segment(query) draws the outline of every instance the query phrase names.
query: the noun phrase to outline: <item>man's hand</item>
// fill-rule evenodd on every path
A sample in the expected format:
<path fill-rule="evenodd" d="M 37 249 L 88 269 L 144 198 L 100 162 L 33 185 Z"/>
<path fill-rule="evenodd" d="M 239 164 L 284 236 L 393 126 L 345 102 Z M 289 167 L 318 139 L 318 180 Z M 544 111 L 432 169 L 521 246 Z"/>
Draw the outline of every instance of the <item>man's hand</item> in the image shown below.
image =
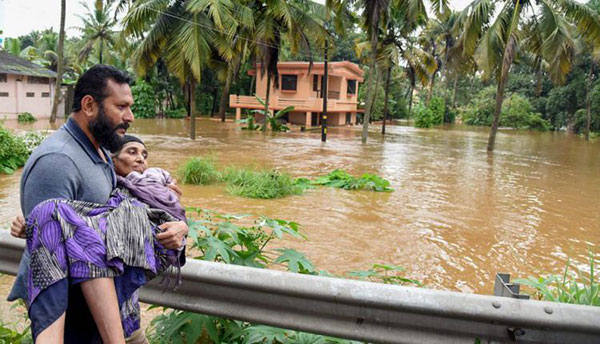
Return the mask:
<path fill-rule="evenodd" d="M 22 215 L 18 215 L 13 221 L 11 225 L 11 235 L 14 237 L 19 238 L 26 239 L 25 226 L 25 220 L 23 216 Z"/>
<path fill-rule="evenodd" d="M 189 230 L 187 224 L 183 221 L 177 221 L 173 222 L 166 222 L 158 227 L 166 231 L 157 234 L 157 238 L 160 243 L 164 246 L 169 249 L 178 249 L 183 246 L 183 238 L 187 235 Z"/>
<path fill-rule="evenodd" d="M 166 186 L 174 192 L 175 192 L 178 198 L 181 199 L 182 195 L 182 191 L 180 187 L 176 185 L 176 179 L 173 179 L 171 183 Z"/>

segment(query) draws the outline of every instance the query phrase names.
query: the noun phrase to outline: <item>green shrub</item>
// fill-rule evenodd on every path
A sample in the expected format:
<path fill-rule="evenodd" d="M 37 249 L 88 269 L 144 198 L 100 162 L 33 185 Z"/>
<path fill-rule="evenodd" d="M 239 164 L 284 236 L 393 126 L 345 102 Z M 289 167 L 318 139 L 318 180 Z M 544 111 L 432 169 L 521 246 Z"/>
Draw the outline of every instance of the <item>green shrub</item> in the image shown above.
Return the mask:
<path fill-rule="evenodd" d="M 7 174 L 11 174 L 18 168 L 23 166 L 30 154 L 30 150 L 24 140 L 20 137 L 16 136 L 2 126 L 0 124 L 0 171 Z"/>
<path fill-rule="evenodd" d="M 434 117 L 433 113 L 430 109 L 420 104 L 415 107 L 414 111 L 415 123 L 415 127 L 422 128 L 428 128 L 434 125 Z"/>
<path fill-rule="evenodd" d="M 446 109 L 444 100 L 440 97 L 432 97 L 428 106 L 432 113 L 433 119 L 433 125 L 435 125 L 442 124 L 444 119 L 445 109 Z"/>
<path fill-rule="evenodd" d="M 303 190 L 300 186 L 296 185 L 289 174 L 280 172 L 273 170 L 260 170 L 233 168 L 228 168 L 223 176 L 227 183 L 227 191 L 234 195 L 251 198 L 268 199 L 279 198 L 295 194 L 302 194 Z"/>
<path fill-rule="evenodd" d="M 214 164 L 214 160 L 206 157 L 192 157 L 179 169 L 179 174 L 181 179 L 184 184 L 193 184 L 206 185 L 221 181 L 221 174 L 217 170 Z"/>
<path fill-rule="evenodd" d="M 457 110 L 452 108 L 448 108 L 447 107 L 446 112 L 444 115 L 444 123 L 454 123 L 456 119 L 457 114 Z"/>
<path fill-rule="evenodd" d="M 542 118 L 540 113 L 535 113 L 528 99 L 518 94 L 508 94 L 504 99 L 501 112 L 499 126 L 520 129 L 525 129 L 546 130 L 550 128 L 550 124 Z M 481 90 L 462 113 L 463 121 L 465 124 L 491 126 L 493 119 L 495 108 L 495 88 L 491 86 Z"/>
<path fill-rule="evenodd" d="M 185 118 L 187 115 L 187 110 L 184 108 L 180 108 L 176 109 L 169 109 L 165 111 L 165 116 L 168 118 L 176 119 Z"/>
<path fill-rule="evenodd" d="M 550 126 L 548 122 L 541 118 L 541 114 L 537 113 L 533 113 L 531 105 L 526 98 L 517 94 L 512 94 L 504 99 L 502 112 L 500 119 L 500 127 L 508 127 L 520 129 L 548 130 Z"/>
<path fill-rule="evenodd" d="M 496 89 L 493 85 L 488 87 L 484 88 L 474 97 L 473 97 L 468 105 L 461 114 L 464 123 L 470 125 L 480 125 L 489 126 L 491 125 L 495 108 L 495 101 Z"/>
<path fill-rule="evenodd" d="M 27 112 L 23 112 L 23 113 L 18 114 L 18 119 L 17 117 L 18 122 L 22 123 L 23 122 L 33 122 L 37 120 L 31 113 Z"/>
<path fill-rule="evenodd" d="M 417 105 L 414 110 L 415 116 L 415 127 L 422 128 L 428 128 L 437 125 L 442 124 L 444 119 L 445 107 L 444 100 L 439 97 L 433 97 L 430 102 L 429 106 L 426 107 L 422 104 Z"/>
<path fill-rule="evenodd" d="M 134 103 L 131 109 L 134 114 L 136 118 L 154 118 L 156 114 L 156 98 L 154 90 L 151 85 L 147 83 L 142 79 L 138 79 L 135 84 L 135 85 L 131 87 L 132 94 L 134 99 Z"/>

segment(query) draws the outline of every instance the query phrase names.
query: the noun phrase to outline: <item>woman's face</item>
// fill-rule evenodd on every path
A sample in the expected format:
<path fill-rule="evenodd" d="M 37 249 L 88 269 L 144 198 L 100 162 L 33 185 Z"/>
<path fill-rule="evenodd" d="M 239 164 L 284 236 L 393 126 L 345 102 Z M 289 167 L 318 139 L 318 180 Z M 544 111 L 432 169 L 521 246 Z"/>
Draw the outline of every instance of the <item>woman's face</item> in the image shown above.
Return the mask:
<path fill-rule="evenodd" d="M 125 144 L 118 154 L 113 158 L 116 173 L 120 176 L 124 177 L 133 171 L 136 171 L 142 173 L 146 170 L 147 166 L 146 160 L 148 155 L 146 148 L 143 144 L 136 142 L 130 142 Z"/>

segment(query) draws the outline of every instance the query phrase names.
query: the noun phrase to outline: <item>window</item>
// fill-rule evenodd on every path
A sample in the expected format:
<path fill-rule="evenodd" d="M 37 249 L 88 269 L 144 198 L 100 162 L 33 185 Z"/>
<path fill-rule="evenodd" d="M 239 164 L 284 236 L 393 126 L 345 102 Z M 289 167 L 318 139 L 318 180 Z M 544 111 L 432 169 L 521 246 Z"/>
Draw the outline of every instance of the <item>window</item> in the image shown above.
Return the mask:
<path fill-rule="evenodd" d="M 356 80 L 347 80 L 347 94 L 350 95 L 355 95 L 356 93 Z"/>
<path fill-rule="evenodd" d="M 317 75 L 313 75 L 313 91 L 318 91 L 318 82 L 319 76 Z"/>
<path fill-rule="evenodd" d="M 7 74 L 3 73 L 0 73 L 0 82 L 6 83 L 7 81 Z"/>
<path fill-rule="evenodd" d="M 42 92 L 41 95 L 42 98 L 48 98 L 50 97 L 50 93 L 48 92 Z"/>
<path fill-rule="evenodd" d="M 9 93 L 7 92 L 0 92 L 0 97 L 9 97 Z"/>
<path fill-rule="evenodd" d="M 284 90 L 290 90 L 295 91 L 297 88 L 297 75 L 282 75 L 282 85 L 281 89 Z"/>
<path fill-rule="evenodd" d="M 42 77 L 28 76 L 28 84 L 49 84 L 49 78 L 45 77 Z"/>
<path fill-rule="evenodd" d="M 34 97 L 35 95 L 35 93 L 33 92 L 26 92 L 26 97 Z"/>

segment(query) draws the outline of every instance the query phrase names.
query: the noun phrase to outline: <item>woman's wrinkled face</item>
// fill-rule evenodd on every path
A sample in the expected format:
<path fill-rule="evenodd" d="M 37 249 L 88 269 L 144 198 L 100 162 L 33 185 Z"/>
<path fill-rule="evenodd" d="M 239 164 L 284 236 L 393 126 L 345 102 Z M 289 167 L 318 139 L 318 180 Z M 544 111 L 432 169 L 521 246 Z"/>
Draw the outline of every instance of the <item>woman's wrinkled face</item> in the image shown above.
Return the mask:
<path fill-rule="evenodd" d="M 113 158 L 116 174 L 123 177 L 134 171 L 142 173 L 146 170 L 148 153 L 144 145 L 137 142 L 130 142 L 125 144 L 118 154 Z"/>

